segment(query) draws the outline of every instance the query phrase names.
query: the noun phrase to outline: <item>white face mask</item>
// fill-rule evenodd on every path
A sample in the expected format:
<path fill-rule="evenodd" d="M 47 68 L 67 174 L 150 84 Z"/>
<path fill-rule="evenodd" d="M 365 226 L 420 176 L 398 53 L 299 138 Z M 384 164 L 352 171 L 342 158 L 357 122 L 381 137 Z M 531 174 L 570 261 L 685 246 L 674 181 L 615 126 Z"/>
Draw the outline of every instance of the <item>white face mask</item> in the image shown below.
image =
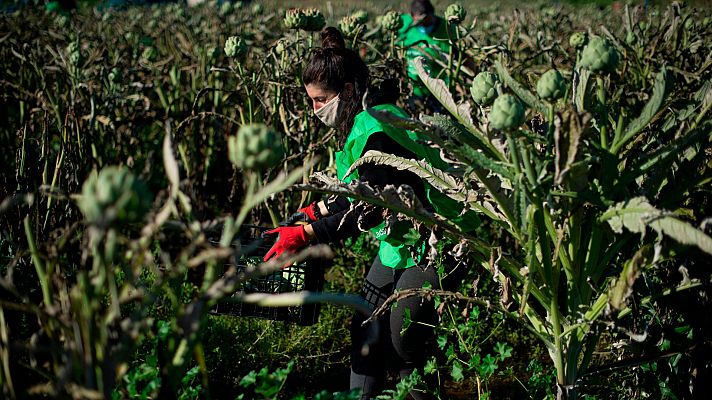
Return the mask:
<path fill-rule="evenodd" d="M 326 125 L 332 128 L 336 128 L 343 122 L 344 114 L 343 110 L 344 106 L 344 102 L 341 101 L 338 94 L 336 96 L 319 109 L 315 111 L 315 115 Z"/>

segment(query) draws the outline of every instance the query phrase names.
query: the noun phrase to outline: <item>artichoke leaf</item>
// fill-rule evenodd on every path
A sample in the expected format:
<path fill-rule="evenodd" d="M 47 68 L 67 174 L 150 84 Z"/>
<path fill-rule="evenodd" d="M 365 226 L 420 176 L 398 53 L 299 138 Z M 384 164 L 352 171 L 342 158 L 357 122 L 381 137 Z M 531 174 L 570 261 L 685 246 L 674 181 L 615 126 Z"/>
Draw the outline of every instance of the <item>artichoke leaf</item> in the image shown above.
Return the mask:
<path fill-rule="evenodd" d="M 647 202 L 645 198 L 641 196 L 625 202 L 621 202 L 613 206 L 600 217 L 600 221 L 607 221 L 613 230 L 618 233 L 622 232 L 624 227 L 631 232 L 644 234 L 648 226 L 660 234 L 666 235 L 682 244 L 696 246 L 707 253 L 712 255 L 712 237 L 688 223 L 677 218 L 671 213 L 657 209 Z"/>

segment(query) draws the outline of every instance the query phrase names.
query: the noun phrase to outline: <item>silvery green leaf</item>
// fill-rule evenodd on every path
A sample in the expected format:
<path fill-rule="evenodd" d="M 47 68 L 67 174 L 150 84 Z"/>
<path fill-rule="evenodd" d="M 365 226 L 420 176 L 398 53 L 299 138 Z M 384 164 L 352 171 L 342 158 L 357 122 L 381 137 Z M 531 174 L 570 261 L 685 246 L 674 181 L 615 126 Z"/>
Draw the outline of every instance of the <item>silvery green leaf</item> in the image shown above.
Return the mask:
<path fill-rule="evenodd" d="M 621 233 L 624 228 L 632 232 L 644 234 L 648 226 L 660 234 L 665 235 L 683 244 L 696 246 L 707 253 L 712 254 L 712 238 L 688 223 L 677 218 L 672 214 L 657 209 L 648 203 L 644 197 L 637 197 L 628 201 L 619 203 L 612 207 L 601 217 L 601 221 L 607 221 L 615 232 Z"/>
<path fill-rule="evenodd" d="M 619 149 L 639 132 L 649 124 L 655 115 L 660 109 L 667 95 L 668 77 L 667 71 L 664 67 L 656 76 L 652 95 L 637 118 L 630 122 L 623 136 L 618 143 L 613 144 L 613 149 Z"/>
<path fill-rule="evenodd" d="M 383 165 L 387 165 L 398 169 L 412 172 L 429 183 L 433 187 L 441 192 L 458 201 L 467 201 L 468 197 L 467 191 L 453 177 L 442 171 L 433 167 L 424 161 L 412 160 L 376 151 L 369 150 L 365 155 L 358 159 L 350 168 L 346 173 L 347 176 L 360 166 L 369 163 Z"/>
<path fill-rule="evenodd" d="M 454 99 L 447 86 L 443 80 L 431 77 L 424 67 L 425 58 L 419 57 L 414 61 L 418 75 L 428 89 L 452 115 L 466 127 L 470 132 L 477 132 L 472 119 L 472 112 L 470 106 L 467 102 L 456 104 Z"/>

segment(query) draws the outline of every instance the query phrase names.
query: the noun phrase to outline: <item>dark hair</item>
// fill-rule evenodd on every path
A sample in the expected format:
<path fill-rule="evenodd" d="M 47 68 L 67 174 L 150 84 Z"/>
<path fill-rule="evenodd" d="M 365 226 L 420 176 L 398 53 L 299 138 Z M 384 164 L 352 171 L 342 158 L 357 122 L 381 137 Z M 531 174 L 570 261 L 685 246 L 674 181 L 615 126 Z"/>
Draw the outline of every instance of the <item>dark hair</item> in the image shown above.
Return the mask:
<path fill-rule="evenodd" d="M 340 32 L 334 27 L 326 27 L 321 31 L 322 47 L 313 49 L 309 60 L 302 74 L 302 79 L 304 86 L 312 84 L 341 93 L 346 83 L 352 83 L 354 88 L 353 102 L 349 102 L 346 110 L 347 116 L 339 128 L 345 132 L 349 131 L 353 123 L 354 118 L 361 108 L 361 101 L 368 88 L 370 77 L 368 68 L 359 55 L 352 50 L 346 48 L 344 39 Z"/>
<path fill-rule="evenodd" d="M 412 0 L 410 11 L 411 15 L 429 15 L 434 14 L 435 10 L 432 4 L 429 0 Z"/>

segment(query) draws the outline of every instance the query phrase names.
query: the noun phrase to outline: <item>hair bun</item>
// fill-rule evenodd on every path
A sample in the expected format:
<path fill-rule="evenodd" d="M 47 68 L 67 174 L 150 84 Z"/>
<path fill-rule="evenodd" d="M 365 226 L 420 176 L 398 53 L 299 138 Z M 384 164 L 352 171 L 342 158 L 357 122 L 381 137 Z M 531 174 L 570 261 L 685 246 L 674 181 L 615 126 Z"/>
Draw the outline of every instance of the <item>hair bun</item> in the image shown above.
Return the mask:
<path fill-rule="evenodd" d="M 328 48 L 345 49 L 345 42 L 343 37 L 339 30 L 334 27 L 329 26 L 323 29 L 321 33 L 322 47 L 324 48 Z"/>

